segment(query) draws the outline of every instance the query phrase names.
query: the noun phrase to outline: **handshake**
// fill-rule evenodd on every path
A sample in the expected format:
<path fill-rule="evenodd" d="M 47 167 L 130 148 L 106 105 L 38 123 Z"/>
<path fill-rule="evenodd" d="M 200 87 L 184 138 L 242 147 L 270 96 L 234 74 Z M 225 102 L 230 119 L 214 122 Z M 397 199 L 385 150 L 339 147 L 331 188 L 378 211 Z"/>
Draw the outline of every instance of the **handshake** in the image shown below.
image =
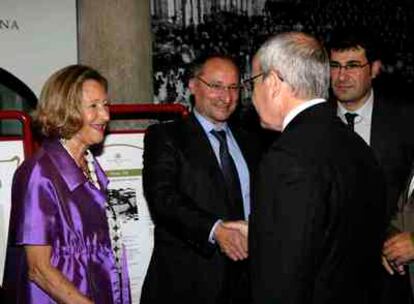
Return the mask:
<path fill-rule="evenodd" d="M 231 260 L 236 261 L 243 260 L 248 257 L 248 222 L 240 220 L 241 221 L 234 221 L 220 222 L 217 226 L 215 230 L 214 235 L 215 239 L 219 246 L 222 252 L 226 254 Z"/>

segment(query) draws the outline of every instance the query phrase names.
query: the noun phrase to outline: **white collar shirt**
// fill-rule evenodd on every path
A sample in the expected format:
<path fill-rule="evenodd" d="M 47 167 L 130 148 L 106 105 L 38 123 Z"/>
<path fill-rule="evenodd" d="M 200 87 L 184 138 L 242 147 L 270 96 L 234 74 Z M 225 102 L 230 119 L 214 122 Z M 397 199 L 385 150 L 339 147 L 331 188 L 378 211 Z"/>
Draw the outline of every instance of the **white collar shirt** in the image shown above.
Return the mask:
<path fill-rule="evenodd" d="M 355 111 L 349 111 L 338 101 L 337 114 L 342 121 L 347 124 L 345 116 L 346 112 L 358 114 L 355 118 L 354 125 L 354 130 L 358 135 L 362 137 L 367 144 L 370 145 L 371 133 L 371 127 L 373 107 L 374 94 L 371 89 L 370 95 L 364 105 Z"/>
<path fill-rule="evenodd" d="M 317 104 L 324 102 L 326 102 L 326 100 L 321 98 L 316 98 L 318 99 L 307 100 L 309 101 L 304 102 L 293 109 L 287 114 L 285 118 L 284 118 L 282 131 L 286 128 L 289 123 L 299 114 L 308 108 Z"/>

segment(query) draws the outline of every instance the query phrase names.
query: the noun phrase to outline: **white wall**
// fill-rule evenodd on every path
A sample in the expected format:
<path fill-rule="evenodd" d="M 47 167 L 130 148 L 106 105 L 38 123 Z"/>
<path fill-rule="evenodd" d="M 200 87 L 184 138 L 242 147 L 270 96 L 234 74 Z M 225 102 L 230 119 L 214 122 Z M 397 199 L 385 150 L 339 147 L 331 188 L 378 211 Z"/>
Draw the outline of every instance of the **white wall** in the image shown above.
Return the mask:
<path fill-rule="evenodd" d="M 77 48 L 77 33 L 76 0 L 0 0 L 0 66 L 13 74 L 29 86 L 38 97 L 42 86 L 47 78 L 56 70 L 69 64 L 78 63 Z"/>

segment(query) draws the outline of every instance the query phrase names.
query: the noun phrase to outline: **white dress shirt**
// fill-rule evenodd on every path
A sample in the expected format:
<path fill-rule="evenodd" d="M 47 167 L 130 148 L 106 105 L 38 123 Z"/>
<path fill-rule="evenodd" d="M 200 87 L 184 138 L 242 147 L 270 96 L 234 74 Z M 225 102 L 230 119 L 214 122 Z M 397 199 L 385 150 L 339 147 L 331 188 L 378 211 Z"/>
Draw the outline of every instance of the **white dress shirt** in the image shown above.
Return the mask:
<path fill-rule="evenodd" d="M 373 107 L 373 102 L 374 98 L 373 91 L 372 89 L 367 100 L 364 105 L 355 111 L 349 111 L 338 101 L 337 114 L 344 123 L 347 124 L 345 116 L 346 112 L 358 114 L 355 118 L 354 125 L 354 131 L 363 138 L 366 143 L 370 146 L 371 131 L 371 127 Z"/>
<path fill-rule="evenodd" d="M 250 213 L 250 177 L 247 164 L 239 147 L 227 123 L 214 124 L 208 120 L 195 109 L 193 110 L 194 115 L 201 125 L 205 133 L 216 156 L 217 160 L 220 165 L 220 161 L 219 150 L 220 144 L 217 138 L 210 133 L 211 130 L 224 130 L 226 133 L 226 138 L 229 149 L 229 152 L 234 161 L 239 178 L 242 194 L 244 215 L 247 220 Z M 209 242 L 215 243 L 214 234 L 217 225 L 223 221 L 219 218 L 214 224 L 209 235 Z"/>
<path fill-rule="evenodd" d="M 305 102 L 299 105 L 293 109 L 287 114 L 285 118 L 284 117 L 282 132 L 290 122 L 300 113 L 306 109 L 317 104 L 324 102 L 326 102 L 326 100 L 319 98 L 315 99 L 313 99 Z"/>

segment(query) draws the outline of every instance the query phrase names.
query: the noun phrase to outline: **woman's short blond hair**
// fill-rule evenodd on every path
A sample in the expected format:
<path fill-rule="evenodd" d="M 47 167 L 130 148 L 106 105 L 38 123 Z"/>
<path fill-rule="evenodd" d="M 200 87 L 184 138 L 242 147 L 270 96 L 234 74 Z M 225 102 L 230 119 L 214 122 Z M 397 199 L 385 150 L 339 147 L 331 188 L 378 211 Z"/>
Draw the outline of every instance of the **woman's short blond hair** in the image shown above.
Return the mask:
<path fill-rule="evenodd" d="M 101 84 L 107 92 L 108 87 L 107 80 L 97 71 L 87 66 L 81 65 L 70 65 L 54 73 L 46 82 L 42 89 L 37 107 L 34 115 L 34 119 L 42 134 L 47 137 L 60 137 L 65 139 L 69 139 L 79 131 L 83 124 L 81 113 L 81 107 L 83 91 L 83 85 L 86 80 L 94 80 Z"/>

